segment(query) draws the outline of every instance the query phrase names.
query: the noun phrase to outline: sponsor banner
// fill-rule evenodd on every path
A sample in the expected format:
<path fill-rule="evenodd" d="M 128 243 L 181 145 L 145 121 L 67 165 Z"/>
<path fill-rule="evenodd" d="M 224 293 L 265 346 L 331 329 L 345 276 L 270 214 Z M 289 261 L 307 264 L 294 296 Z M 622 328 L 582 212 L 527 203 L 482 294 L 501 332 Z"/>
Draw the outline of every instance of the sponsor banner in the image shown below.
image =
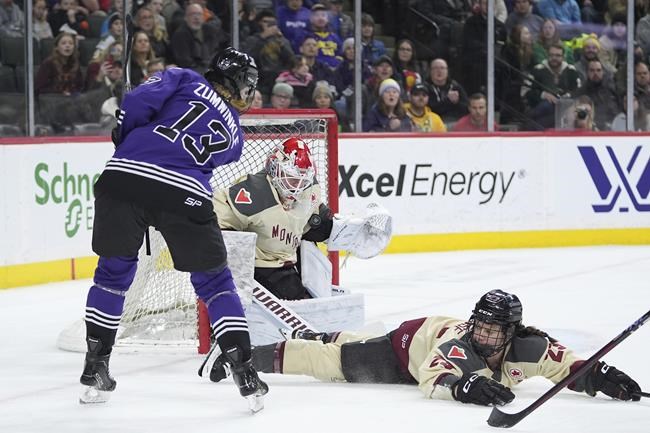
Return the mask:
<path fill-rule="evenodd" d="M 650 227 L 650 145 L 642 143 L 646 138 L 631 135 L 627 136 L 578 136 L 406 137 L 363 139 L 341 139 L 339 158 L 340 212 L 357 211 L 373 201 L 382 204 L 393 214 L 395 235 L 445 233 L 507 232 L 545 230 L 575 230 L 637 228 Z"/>
<path fill-rule="evenodd" d="M 94 213 L 94 202 L 93 185 L 113 151 L 112 143 L 66 143 L 0 146 L 2 174 L 2 218 L 0 250 L 0 265 L 8 265 L 39 262 L 92 255 L 91 238 Z"/>

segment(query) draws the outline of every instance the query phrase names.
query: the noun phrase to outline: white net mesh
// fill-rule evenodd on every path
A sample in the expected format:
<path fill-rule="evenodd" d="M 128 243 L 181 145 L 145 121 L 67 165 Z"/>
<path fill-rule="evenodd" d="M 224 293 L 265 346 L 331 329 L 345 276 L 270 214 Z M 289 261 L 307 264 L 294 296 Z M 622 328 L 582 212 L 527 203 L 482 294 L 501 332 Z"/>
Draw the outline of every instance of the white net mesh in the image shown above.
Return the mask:
<path fill-rule="evenodd" d="M 198 338 L 197 313 L 197 302 L 188 274 L 174 270 L 170 254 L 162 237 L 157 231 L 150 229 L 151 241 L 151 255 L 147 256 L 143 247 L 140 252 L 138 269 L 133 283 L 127 294 L 120 330 L 115 347 L 133 345 L 138 346 L 181 346 L 196 347 Z M 336 126 L 325 118 L 314 113 L 300 115 L 288 111 L 284 114 L 266 115 L 259 117 L 254 114 L 243 116 L 242 121 L 245 143 L 241 161 L 217 168 L 211 182 L 214 190 L 226 187 L 245 174 L 258 172 L 263 168 L 266 156 L 272 147 L 293 136 L 297 136 L 306 142 L 311 149 L 313 160 L 317 168 L 317 178 L 322 187 L 324 203 L 330 204 L 331 200 L 337 200 L 338 191 L 328 192 L 329 170 L 329 147 L 337 145 L 328 140 L 328 128 Z M 238 247 L 229 246 L 226 240 L 230 265 L 244 305 L 250 304 L 250 289 L 239 274 L 249 272 L 252 280 L 254 249 L 235 251 Z M 83 332 L 70 327 L 59 336 L 59 347 L 69 350 L 85 350 L 83 342 Z M 240 269 L 242 260 L 233 265 L 232 260 L 236 254 L 247 254 L 249 269 Z M 67 344 L 73 340 L 78 344 Z M 83 320 L 79 326 L 83 327 Z"/>

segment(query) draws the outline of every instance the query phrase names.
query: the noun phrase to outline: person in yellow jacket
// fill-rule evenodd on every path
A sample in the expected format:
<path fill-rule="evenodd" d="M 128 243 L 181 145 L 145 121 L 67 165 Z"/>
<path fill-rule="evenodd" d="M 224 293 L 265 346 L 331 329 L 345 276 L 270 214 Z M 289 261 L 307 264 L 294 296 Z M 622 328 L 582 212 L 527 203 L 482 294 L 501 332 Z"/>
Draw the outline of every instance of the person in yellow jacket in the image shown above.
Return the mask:
<path fill-rule="evenodd" d="M 542 376 L 557 384 L 583 363 L 573 352 L 541 330 L 522 325 L 522 305 L 517 296 L 500 290 L 492 290 L 483 295 L 476 304 L 469 320 L 435 316 L 406 321 L 384 336 L 362 336 L 347 332 L 333 333 L 294 332 L 293 339 L 274 344 L 254 347 L 253 362 L 258 372 L 308 375 L 322 380 L 373 383 L 416 384 L 427 398 L 453 400 L 481 405 L 504 405 L 516 398 L 511 388 L 531 377 Z M 600 361 L 594 367 L 570 384 L 568 389 L 594 396 L 599 391 L 615 399 L 639 401 L 641 389 L 637 383 L 621 371 Z M 227 376 L 222 358 L 217 358 L 210 373 L 210 380 L 218 381 Z"/>
<path fill-rule="evenodd" d="M 428 105 L 429 96 L 427 86 L 421 83 L 415 85 L 411 90 L 409 97 L 409 102 L 403 104 L 407 114 L 414 125 L 414 130 L 421 132 L 447 132 L 447 128 L 439 115 L 433 112 Z"/>

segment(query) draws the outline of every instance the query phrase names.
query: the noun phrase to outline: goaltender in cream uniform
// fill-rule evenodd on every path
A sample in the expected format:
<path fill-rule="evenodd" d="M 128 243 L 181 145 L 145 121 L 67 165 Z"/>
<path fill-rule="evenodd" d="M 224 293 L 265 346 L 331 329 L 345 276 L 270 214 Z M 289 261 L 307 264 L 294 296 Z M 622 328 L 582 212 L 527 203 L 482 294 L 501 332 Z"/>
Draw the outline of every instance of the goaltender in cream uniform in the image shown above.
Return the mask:
<path fill-rule="evenodd" d="M 467 321 L 446 317 L 434 316 L 406 321 L 388 335 L 396 359 L 389 360 L 390 354 L 373 362 L 397 365 L 397 371 L 392 380 L 365 380 L 345 371 L 362 362 L 357 359 L 346 360 L 344 347 L 353 344 L 359 344 L 377 336 L 370 337 L 344 332 L 335 337 L 333 342 L 324 344 L 320 341 L 290 340 L 282 343 L 275 355 L 280 354 L 275 373 L 308 375 L 322 380 L 358 382 L 408 383 L 417 384 L 426 397 L 453 400 L 451 387 L 464 373 L 475 373 L 493 379 L 510 388 L 531 377 L 542 376 L 556 383 L 566 377 L 579 360 L 570 350 L 539 335 L 515 336 L 506 347 L 499 371 L 490 370 L 484 359 L 475 352 L 470 342 L 469 325 Z M 583 391 L 583 386 L 578 378 L 575 386 L 568 387 L 577 391 Z"/>

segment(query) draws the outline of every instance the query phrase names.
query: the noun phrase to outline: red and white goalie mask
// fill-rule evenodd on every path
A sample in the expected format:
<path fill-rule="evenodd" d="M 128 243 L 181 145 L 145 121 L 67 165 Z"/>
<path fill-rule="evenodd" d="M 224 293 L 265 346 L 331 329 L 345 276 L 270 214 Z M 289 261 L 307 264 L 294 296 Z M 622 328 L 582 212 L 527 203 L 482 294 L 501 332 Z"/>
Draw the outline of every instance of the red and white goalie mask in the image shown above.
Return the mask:
<path fill-rule="evenodd" d="M 268 156 L 266 163 L 266 170 L 271 179 L 271 183 L 276 189 L 282 200 L 287 204 L 295 203 L 298 199 L 300 194 L 312 186 L 315 178 L 315 169 L 309 148 L 306 143 L 299 139 L 295 138 L 289 138 L 280 145 L 275 147 Z"/>

